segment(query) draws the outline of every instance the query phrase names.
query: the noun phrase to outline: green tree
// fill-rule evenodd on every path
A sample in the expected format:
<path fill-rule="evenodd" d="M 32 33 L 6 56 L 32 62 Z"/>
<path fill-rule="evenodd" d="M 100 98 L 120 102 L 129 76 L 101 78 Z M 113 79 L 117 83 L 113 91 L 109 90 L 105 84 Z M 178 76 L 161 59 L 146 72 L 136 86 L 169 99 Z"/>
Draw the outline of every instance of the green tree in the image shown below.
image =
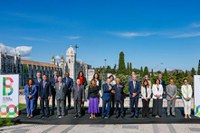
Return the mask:
<path fill-rule="evenodd" d="M 148 75 L 149 75 L 149 71 L 147 65 L 144 69 L 143 76 Z"/>
<path fill-rule="evenodd" d="M 186 78 L 188 75 L 188 71 L 186 70 L 184 75 L 185 75 Z"/>
<path fill-rule="evenodd" d="M 194 77 L 195 74 L 196 76 L 196 72 L 195 68 L 192 68 L 191 72 L 191 76 Z"/>
<path fill-rule="evenodd" d="M 141 65 L 140 72 L 140 76 L 143 77 L 143 67 Z"/>
<path fill-rule="evenodd" d="M 132 63 L 130 61 L 130 70 L 131 72 L 133 68 L 132 67 Z"/>
<path fill-rule="evenodd" d="M 124 57 L 124 53 L 122 52 L 120 52 L 119 57 L 119 63 L 118 72 L 116 73 L 120 74 L 118 73 L 125 74 L 126 72 L 125 61 Z"/>
<path fill-rule="evenodd" d="M 151 73 L 151 77 L 154 77 L 154 73 L 152 68 Z"/>

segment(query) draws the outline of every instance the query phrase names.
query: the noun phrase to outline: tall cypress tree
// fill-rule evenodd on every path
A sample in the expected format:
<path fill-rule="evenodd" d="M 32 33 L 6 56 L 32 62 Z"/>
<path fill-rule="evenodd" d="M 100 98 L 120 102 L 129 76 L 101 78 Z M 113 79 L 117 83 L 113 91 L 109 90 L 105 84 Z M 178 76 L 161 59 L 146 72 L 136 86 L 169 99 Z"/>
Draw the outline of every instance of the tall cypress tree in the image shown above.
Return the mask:
<path fill-rule="evenodd" d="M 131 72 L 133 68 L 132 67 L 132 63 L 130 61 L 130 70 Z"/>
<path fill-rule="evenodd" d="M 119 57 L 119 61 L 118 74 L 121 74 L 119 73 L 124 74 L 125 74 L 126 70 L 125 64 L 124 53 L 122 52 L 120 52 Z"/>
<path fill-rule="evenodd" d="M 149 75 L 149 71 L 147 65 L 144 69 L 143 76 L 148 75 Z"/>
<path fill-rule="evenodd" d="M 191 73 L 192 78 L 194 75 L 196 75 L 196 71 L 195 68 L 192 68 Z"/>
<path fill-rule="evenodd" d="M 126 72 L 129 76 L 130 72 L 130 64 L 131 63 L 127 62 L 127 68 Z"/>
<path fill-rule="evenodd" d="M 140 77 L 143 77 L 143 67 L 141 65 L 140 73 Z"/>

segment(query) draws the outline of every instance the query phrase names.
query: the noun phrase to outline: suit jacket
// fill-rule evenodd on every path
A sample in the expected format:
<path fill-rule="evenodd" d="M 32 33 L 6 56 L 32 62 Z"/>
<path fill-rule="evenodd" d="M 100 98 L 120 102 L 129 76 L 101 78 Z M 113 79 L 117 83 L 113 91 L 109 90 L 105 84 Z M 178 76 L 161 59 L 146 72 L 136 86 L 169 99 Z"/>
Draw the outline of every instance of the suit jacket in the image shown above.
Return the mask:
<path fill-rule="evenodd" d="M 124 87 L 125 86 L 121 83 L 119 84 L 123 87 L 121 88 L 119 88 L 117 84 L 113 86 L 113 90 L 115 90 L 115 100 L 118 101 L 124 100 L 125 96 L 124 91 L 123 93 Z"/>
<path fill-rule="evenodd" d="M 182 85 L 181 90 L 183 99 L 184 98 L 192 98 L 193 90 L 192 91 L 192 86 L 190 85 L 188 85 L 188 89 L 186 85 Z"/>
<path fill-rule="evenodd" d="M 166 85 L 164 80 L 162 80 L 164 79 L 160 80 L 160 84 L 162 85 L 164 93 L 165 91 L 166 93 Z"/>
<path fill-rule="evenodd" d="M 106 82 L 103 86 L 103 94 L 102 99 L 105 100 L 110 100 L 111 94 L 111 90 L 113 89 L 109 90 L 109 86 Z M 110 86 L 112 86 L 111 83 Z"/>
<path fill-rule="evenodd" d="M 36 98 L 37 91 L 37 87 L 34 85 L 32 85 L 32 88 L 30 92 L 29 91 L 29 87 L 30 86 L 26 85 L 24 87 L 25 96 L 28 97 L 30 95 L 31 95 L 33 100 L 34 99 Z"/>
<path fill-rule="evenodd" d="M 36 87 L 39 87 L 39 85 L 42 80 L 41 78 L 39 83 L 37 78 L 35 78 L 34 81 Z"/>
<path fill-rule="evenodd" d="M 65 83 L 62 83 L 61 87 L 59 87 L 59 82 L 55 84 L 55 88 L 56 94 L 55 98 L 58 100 L 60 99 L 63 100 L 65 95 Z"/>
<path fill-rule="evenodd" d="M 76 84 L 73 88 L 73 96 L 74 100 L 84 100 L 85 96 L 85 91 L 84 93 L 85 90 L 83 85 L 79 86 L 79 90 Z"/>
<path fill-rule="evenodd" d="M 49 97 L 50 96 L 52 96 L 51 86 L 50 82 L 46 81 L 45 87 L 43 87 L 43 80 L 42 80 L 39 85 L 39 95 L 40 97 L 45 99 Z"/>
<path fill-rule="evenodd" d="M 146 98 L 150 99 L 151 97 L 152 91 L 150 87 L 151 86 L 147 87 L 147 97 L 146 94 L 146 90 L 144 86 L 142 86 L 141 89 L 141 93 L 142 99 L 146 99 Z"/>
<path fill-rule="evenodd" d="M 53 76 L 50 80 L 50 83 L 53 89 L 55 89 L 55 85 L 58 81 L 58 75 L 56 81 L 54 77 Z"/>
<path fill-rule="evenodd" d="M 65 87 L 66 91 L 71 92 L 71 91 L 73 87 L 73 79 L 69 77 L 67 80 L 66 76 L 64 79 L 63 77 L 63 83 L 65 83 Z"/>
<path fill-rule="evenodd" d="M 37 89 L 37 94 L 35 95 L 39 95 L 38 92 L 39 94 L 38 90 L 39 92 L 39 85 L 42 80 L 40 77 L 40 81 L 39 83 L 37 78 L 35 78 L 34 81 L 35 85 Z"/>
<path fill-rule="evenodd" d="M 177 95 L 177 86 L 176 85 L 172 85 L 171 87 L 171 85 L 167 85 L 166 87 L 166 91 L 167 97 L 166 98 L 167 100 L 171 100 L 172 97 Z"/>
<path fill-rule="evenodd" d="M 159 99 L 162 99 L 163 98 L 162 95 L 163 95 L 163 86 L 160 84 L 160 85 L 159 84 L 157 89 L 157 85 L 156 84 L 153 84 L 153 86 L 152 86 L 152 91 L 153 91 L 153 99 L 157 99 L 156 95 L 161 95 Z M 158 88 L 160 88 L 158 89 Z"/>
<path fill-rule="evenodd" d="M 134 88 L 133 81 L 130 81 L 128 85 L 128 89 L 130 94 L 129 93 L 130 98 L 133 98 L 132 95 L 134 93 L 138 94 L 134 97 L 136 98 L 139 98 L 139 94 L 141 90 L 141 86 L 139 82 L 137 81 L 136 80 L 136 84 Z"/>

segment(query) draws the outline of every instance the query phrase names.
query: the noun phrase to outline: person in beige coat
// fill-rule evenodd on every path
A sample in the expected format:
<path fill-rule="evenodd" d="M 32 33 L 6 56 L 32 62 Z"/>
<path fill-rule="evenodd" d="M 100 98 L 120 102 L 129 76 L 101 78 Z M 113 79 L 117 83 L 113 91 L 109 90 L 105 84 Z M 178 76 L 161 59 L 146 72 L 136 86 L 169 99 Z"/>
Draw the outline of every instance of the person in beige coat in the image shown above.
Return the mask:
<path fill-rule="evenodd" d="M 184 84 L 184 86 L 183 84 L 181 88 L 183 103 L 184 101 L 184 111 L 185 117 L 187 120 L 187 118 L 191 119 L 191 109 L 192 95 L 193 93 L 191 85 L 188 84 L 188 80 L 186 79 L 183 80 Z"/>

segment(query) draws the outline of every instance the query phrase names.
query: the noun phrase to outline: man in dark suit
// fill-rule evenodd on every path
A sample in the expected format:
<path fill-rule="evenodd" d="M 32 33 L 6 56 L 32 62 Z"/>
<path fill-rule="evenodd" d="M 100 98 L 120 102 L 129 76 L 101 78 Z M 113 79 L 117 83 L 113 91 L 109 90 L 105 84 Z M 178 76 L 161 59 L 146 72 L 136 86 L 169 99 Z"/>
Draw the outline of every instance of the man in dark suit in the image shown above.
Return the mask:
<path fill-rule="evenodd" d="M 71 107 L 71 93 L 73 86 L 73 79 L 69 77 L 70 75 L 67 71 L 66 73 L 66 77 L 63 78 L 63 83 L 65 83 L 65 90 L 64 103 L 65 109 L 66 107 L 66 97 L 68 97 L 68 109 L 72 108 Z"/>
<path fill-rule="evenodd" d="M 128 85 L 128 89 L 130 94 L 130 104 L 131 118 L 135 117 L 138 118 L 139 114 L 138 107 L 139 93 L 140 93 L 141 87 L 140 83 L 136 80 L 136 74 L 134 75 L 132 75 L 132 81 L 130 81 Z M 135 110 L 134 112 L 134 108 L 135 106 Z"/>
<path fill-rule="evenodd" d="M 113 90 L 115 90 L 115 97 L 116 111 L 116 118 L 119 118 L 121 114 L 122 119 L 124 116 L 124 100 L 125 96 L 123 91 L 124 87 L 124 86 L 121 82 L 119 78 L 116 78 L 116 85 L 113 86 Z M 119 107 L 120 105 L 120 109 Z"/>
<path fill-rule="evenodd" d="M 80 117 L 79 118 L 81 117 L 81 104 L 84 100 L 85 95 L 84 90 L 85 92 L 84 87 L 84 86 L 80 84 L 80 79 L 77 79 L 76 82 L 76 84 L 73 88 L 73 92 L 74 104 L 75 114 L 74 118 Z"/>
<path fill-rule="evenodd" d="M 37 89 L 37 94 L 36 92 L 34 105 L 35 111 L 37 109 L 38 99 L 38 97 L 39 93 L 38 95 L 39 89 L 39 85 L 42 80 L 41 77 L 41 73 L 39 72 L 36 73 L 36 78 L 34 80 L 35 85 Z"/>
<path fill-rule="evenodd" d="M 52 104 L 51 115 L 54 115 L 55 103 L 55 99 L 56 93 L 55 88 L 55 84 L 58 83 L 58 78 L 57 71 L 54 71 L 53 76 L 50 80 L 52 92 Z"/>
<path fill-rule="evenodd" d="M 159 81 L 160 79 L 160 83 L 163 87 L 163 92 L 164 90 L 163 97 L 166 97 L 166 86 L 165 82 L 162 78 L 162 74 L 160 73 L 158 76 Z"/>
<path fill-rule="evenodd" d="M 41 107 L 42 117 L 49 117 L 49 102 L 51 98 L 52 94 L 51 91 L 51 87 L 50 82 L 47 81 L 47 76 L 45 75 L 43 75 L 42 80 L 39 85 L 39 97 L 41 104 L 40 102 Z M 46 107 L 44 107 L 44 102 L 45 104 Z M 44 109 L 45 108 L 47 109 Z"/>
<path fill-rule="evenodd" d="M 102 118 L 107 119 L 108 119 L 110 115 L 111 105 L 111 93 L 114 93 L 114 91 L 110 83 L 111 83 L 111 80 L 109 79 L 108 78 L 106 82 L 103 86 L 103 94 L 102 98 L 103 102 L 102 109 Z M 107 105 L 107 109 L 106 106 L 106 104 Z M 105 110 L 106 107 L 106 111 Z"/>

